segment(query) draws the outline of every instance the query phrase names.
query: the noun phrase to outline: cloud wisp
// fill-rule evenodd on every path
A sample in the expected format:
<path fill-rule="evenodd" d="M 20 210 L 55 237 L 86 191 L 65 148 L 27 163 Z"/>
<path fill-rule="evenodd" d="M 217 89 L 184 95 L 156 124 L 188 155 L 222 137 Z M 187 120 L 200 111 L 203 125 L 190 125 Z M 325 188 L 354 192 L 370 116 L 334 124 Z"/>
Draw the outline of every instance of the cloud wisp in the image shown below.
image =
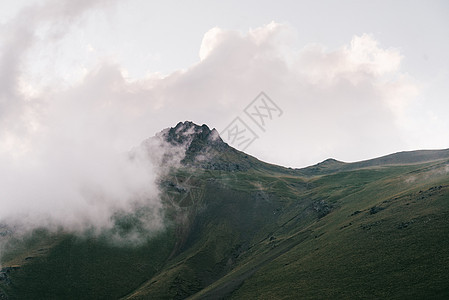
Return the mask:
<path fill-rule="evenodd" d="M 116 147 L 117 128 L 132 117 L 122 110 L 127 105 L 113 105 L 106 91 L 114 93 L 113 85 L 117 75 L 116 69 L 103 66 L 86 77 L 82 84 L 65 90 L 50 86 L 30 95 L 23 85 L 23 79 L 26 74 L 28 58 L 33 52 L 38 37 L 37 32 L 45 26 L 47 43 L 54 43 L 65 35 L 78 19 L 97 8 L 109 5 L 114 1 L 50 1 L 43 4 L 27 7 L 1 28 L 0 68 L 0 190 L 0 223 L 24 229 L 44 226 L 55 229 L 60 228 L 80 232 L 87 229 L 100 229 L 111 228 L 114 224 L 113 216 L 118 212 L 130 213 L 137 207 L 144 206 L 152 210 L 151 225 L 148 229 L 160 229 L 162 225 L 161 206 L 156 179 L 162 167 L 151 162 L 167 150 L 160 139 L 144 149 L 137 147 L 132 152 L 132 156 Z M 119 73 L 118 80 L 123 80 Z M 122 120 L 118 123 L 115 118 Z"/>

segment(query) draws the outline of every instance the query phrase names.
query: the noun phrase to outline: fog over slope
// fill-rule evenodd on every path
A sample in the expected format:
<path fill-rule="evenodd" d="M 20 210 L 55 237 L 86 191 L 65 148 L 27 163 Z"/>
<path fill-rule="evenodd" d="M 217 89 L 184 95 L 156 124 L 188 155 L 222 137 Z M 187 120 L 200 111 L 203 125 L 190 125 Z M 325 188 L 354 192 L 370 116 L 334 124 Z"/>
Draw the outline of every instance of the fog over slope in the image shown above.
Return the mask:
<path fill-rule="evenodd" d="M 85 18 L 88 12 L 106 8 L 115 1 L 94 1 L 75 3 L 68 1 L 50 1 L 26 7 L 17 16 L 1 27 L 1 39 L 9 41 L 0 47 L 0 183 L 1 196 L 0 222 L 34 228 L 38 226 L 64 227 L 75 230 L 82 230 L 90 227 L 101 228 L 111 226 L 111 215 L 118 210 L 129 211 L 143 202 L 158 211 L 160 205 L 154 177 L 161 171 L 149 159 L 148 154 L 137 148 L 133 152 L 133 158 L 129 159 L 129 153 L 117 146 L 118 132 L 135 115 L 125 112 L 126 103 L 113 103 L 103 92 L 112 88 L 111 84 L 101 89 L 102 84 L 87 75 L 84 85 L 76 85 L 68 89 L 62 89 L 60 83 L 52 81 L 52 86 L 46 85 L 37 90 L 30 82 L 28 61 L 33 59 L 32 52 L 44 42 L 51 44 L 61 41 L 76 22 Z M 151 148 L 151 158 L 156 159 L 166 150 L 161 145 Z M 150 137 L 155 132 L 147 132 Z M 45 34 L 40 36 L 39 30 Z M 43 76 L 44 82 L 49 80 Z"/>

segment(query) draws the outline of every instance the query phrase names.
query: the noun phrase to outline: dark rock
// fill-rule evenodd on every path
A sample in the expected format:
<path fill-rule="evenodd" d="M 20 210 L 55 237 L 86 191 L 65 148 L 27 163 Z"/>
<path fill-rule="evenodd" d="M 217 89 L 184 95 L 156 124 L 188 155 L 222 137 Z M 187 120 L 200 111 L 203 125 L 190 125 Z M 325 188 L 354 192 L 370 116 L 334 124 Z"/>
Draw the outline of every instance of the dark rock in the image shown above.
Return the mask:
<path fill-rule="evenodd" d="M 340 230 L 344 229 L 352 225 L 351 221 L 350 223 L 341 227 L 340 226 Z"/>
<path fill-rule="evenodd" d="M 7 295 L 1 290 L 0 291 L 0 300 L 8 300 L 9 299 Z"/>
<path fill-rule="evenodd" d="M 11 271 L 20 269 L 20 267 L 18 266 L 12 266 L 8 267 L 3 267 L 0 271 L 0 282 L 2 282 L 4 284 L 8 285 L 11 283 L 8 273 L 9 275 Z M 7 299 L 8 298 L 4 298 L 2 299 Z M 0 296 L 0 298 L 1 300 L 2 298 Z M 5 297 L 7 296 L 5 295 L 4 295 Z M 0 291 L 1 293 L 1 289 Z"/>
<path fill-rule="evenodd" d="M 408 227 L 409 223 L 407 222 L 403 222 L 396 227 L 399 229 L 403 229 Z"/>
<path fill-rule="evenodd" d="M 314 210 L 318 213 L 318 217 L 321 218 L 325 216 L 330 213 L 332 209 L 332 205 L 331 205 L 324 200 L 320 200 L 322 201 L 316 201 L 312 203 L 312 206 Z"/>
<path fill-rule="evenodd" d="M 189 121 L 178 123 L 175 127 L 166 129 L 161 132 L 157 136 L 161 137 L 174 146 L 181 146 L 185 148 L 185 157 L 180 161 L 184 165 L 198 167 L 208 170 L 216 170 L 230 172 L 238 172 L 248 170 L 250 165 L 247 160 L 250 159 L 248 155 L 242 154 L 238 162 L 230 160 L 222 155 L 225 153 L 235 156 L 240 155 L 239 152 L 228 145 L 223 141 L 215 129 L 210 130 L 208 126 L 204 124 L 200 126 Z"/>
<path fill-rule="evenodd" d="M 15 270 L 17 270 L 21 268 L 18 266 L 11 266 L 9 267 L 3 267 L 0 271 L 0 273 L 10 273 L 10 271 Z"/>
<path fill-rule="evenodd" d="M 386 208 L 374 206 L 370 208 L 369 214 L 372 215 L 377 213 L 385 209 Z"/>
<path fill-rule="evenodd" d="M 406 222 L 402 222 L 396 227 L 399 229 L 403 229 L 408 227 L 415 222 L 415 220 L 411 220 L 411 221 Z"/>
<path fill-rule="evenodd" d="M 180 185 L 171 181 L 163 181 L 161 184 L 161 186 L 170 190 L 173 190 L 179 193 L 184 193 L 188 192 L 188 190 L 187 188 Z"/>
<path fill-rule="evenodd" d="M 188 121 L 184 122 L 180 122 L 174 127 L 163 132 L 166 141 L 174 145 L 184 145 L 187 147 L 186 151 L 186 155 L 183 161 L 185 163 L 190 162 L 207 147 L 224 148 L 227 146 L 223 141 L 215 129 L 210 130 L 208 126 L 204 124 L 200 126 Z"/>
<path fill-rule="evenodd" d="M 222 161 L 208 161 L 206 162 L 200 163 L 200 167 L 207 170 L 215 170 L 231 172 L 241 171 L 245 171 L 249 168 L 246 166 L 244 166 L 240 164 Z"/>
<path fill-rule="evenodd" d="M 367 224 L 361 224 L 360 227 L 364 230 L 370 230 L 372 228 L 381 224 L 381 221 L 378 221 L 373 223 Z"/>

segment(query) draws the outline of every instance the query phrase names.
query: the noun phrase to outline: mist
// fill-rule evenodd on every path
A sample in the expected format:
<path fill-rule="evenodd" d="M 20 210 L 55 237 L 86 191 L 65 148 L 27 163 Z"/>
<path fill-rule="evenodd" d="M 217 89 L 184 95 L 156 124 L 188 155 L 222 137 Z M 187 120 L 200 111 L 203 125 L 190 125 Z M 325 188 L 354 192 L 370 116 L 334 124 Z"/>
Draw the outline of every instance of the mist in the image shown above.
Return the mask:
<path fill-rule="evenodd" d="M 115 69 L 104 65 L 86 75 L 81 82 L 71 83 L 68 87 L 56 81 L 37 90 L 25 80 L 29 71 L 27 64 L 31 50 L 43 39 L 36 34 L 43 28 L 47 29 L 44 38 L 49 43 L 56 43 L 87 13 L 98 8 L 103 9 L 115 1 L 94 1 L 73 3 L 73 1 L 50 1 L 45 4 L 30 6 L 19 12 L 17 16 L 1 27 L 2 41 L 9 41 L 0 46 L 0 223 L 20 231 L 26 231 L 39 227 L 45 227 L 51 230 L 61 229 L 74 232 L 82 232 L 88 229 L 98 232 L 114 227 L 114 215 L 132 213 L 138 208 L 146 208 L 151 214 L 145 216 L 147 231 L 158 230 L 163 227 L 163 211 L 156 179 L 165 171 L 159 162 L 167 149 L 160 138 L 149 144 L 133 147 L 121 147 L 121 128 L 129 129 L 137 125 L 131 121 L 137 116 L 127 103 L 113 99 L 109 93 L 114 90 L 114 76 L 122 79 Z M 174 161 L 182 159 L 182 152 L 179 157 L 173 157 Z M 147 138 L 156 133 L 148 131 Z M 105 76 L 96 77 L 99 73 Z"/>
<path fill-rule="evenodd" d="M 420 88 L 411 75 L 400 69 L 404 56 L 400 49 L 383 45 L 370 33 L 347 37 L 340 47 L 329 49 L 317 43 L 294 47 L 298 32 L 288 25 L 274 21 L 244 32 L 216 27 L 207 31 L 198 47 L 198 61 L 187 68 L 181 68 L 168 74 L 161 74 L 148 65 L 148 74 L 140 78 L 131 78 L 119 56 L 95 49 L 95 40 L 82 40 L 87 28 L 95 28 L 95 20 L 103 20 L 101 24 L 113 31 L 116 1 L 67 1 L 45 1 L 26 7 L 0 26 L 0 199 L 0 223 L 19 224 L 27 228 L 42 226 L 53 228 L 62 227 L 77 232 L 92 228 L 100 230 L 113 227 L 115 213 L 131 213 L 142 206 L 148 208 L 148 228 L 157 230 L 163 227 L 163 212 L 157 180 L 166 170 L 166 165 L 158 163 L 165 152 L 175 153 L 173 166 L 182 159 L 183 149 L 175 150 L 162 142 L 141 143 L 161 130 L 186 120 L 216 128 L 220 133 L 262 91 L 266 92 L 285 113 L 267 128 L 246 152 L 262 160 L 286 166 L 302 167 L 316 163 L 330 157 L 347 161 L 366 159 L 402 150 L 433 147 L 438 143 L 444 143 L 444 125 L 433 128 L 430 134 L 426 114 L 416 123 L 412 112 L 416 110 Z M 115 44 L 126 44 L 126 40 L 116 40 Z"/>

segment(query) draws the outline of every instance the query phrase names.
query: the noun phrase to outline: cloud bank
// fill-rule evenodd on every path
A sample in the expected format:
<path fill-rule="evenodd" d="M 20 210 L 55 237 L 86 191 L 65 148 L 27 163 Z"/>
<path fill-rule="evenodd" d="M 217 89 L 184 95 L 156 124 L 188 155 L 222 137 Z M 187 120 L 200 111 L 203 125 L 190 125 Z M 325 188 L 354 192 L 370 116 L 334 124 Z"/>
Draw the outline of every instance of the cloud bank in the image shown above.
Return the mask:
<path fill-rule="evenodd" d="M 156 180 L 161 171 L 161 167 L 153 162 L 166 151 L 160 140 L 155 140 L 150 147 L 135 147 L 131 155 L 118 149 L 115 143 L 119 126 L 135 116 L 131 109 L 125 103 L 118 103 L 114 84 L 123 79 L 115 67 L 101 66 L 85 77 L 81 84 L 63 90 L 59 85 L 48 86 L 37 92 L 30 93 L 30 86 L 24 86 L 29 59 L 39 39 L 37 33 L 44 28 L 46 43 L 57 43 L 81 17 L 112 1 L 53 1 L 23 9 L 10 23 L 2 24 L 1 37 L 6 42 L 1 44 L 0 55 L 0 188 L 0 222 L 28 228 L 43 226 L 80 231 L 93 228 L 99 229 L 112 228 L 113 217 L 117 212 L 130 213 L 137 207 L 144 206 L 152 210 L 151 229 L 159 229 L 162 225 L 160 212 L 161 208 Z"/>
<path fill-rule="evenodd" d="M 222 130 L 262 91 L 268 94 L 284 112 L 283 116 L 269 123 L 266 132 L 257 131 L 260 138 L 247 150 L 258 158 L 280 164 L 297 167 L 315 163 L 328 157 L 344 160 L 356 160 L 407 149 L 410 145 L 410 117 L 407 112 L 419 93 L 419 87 L 410 76 L 400 71 L 402 55 L 398 49 L 384 47 L 370 34 L 355 36 L 337 49 L 326 49 L 325 45 L 311 44 L 296 50 L 294 46 L 296 31 L 287 25 L 274 22 L 245 32 L 214 28 L 207 32 L 199 49 L 199 61 L 191 67 L 165 75 L 150 73 L 146 78 L 127 78 L 126 66 L 105 57 L 71 82 L 50 81 L 43 85 L 30 79 L 30 72 L 46 68 L 31 59 L 40 50 L 37 45 L 44 41 L 48 48 L 62 50 L 74 27 L 83 29 L 81 19 L 94 18 L 93 12 L 103 11 L 113 1 L 51 1 L 25 9 L 7 23 L 0 26 L 0 72 L 0 220 L 16 218 L 33 223 L 52 223 L 74 228 L 111 226 L 111 217 L 116 210 L 130 210 L 143 203 L 157 210 L 161 207 L 155 180 L 161 169 L 145 153 L 130 161 L 126 153 L 143 140 L 164 128 L 187 119 Z M 150 150 L 150 156 L 160 156 L 165 147 L 159 146 Z"/>

